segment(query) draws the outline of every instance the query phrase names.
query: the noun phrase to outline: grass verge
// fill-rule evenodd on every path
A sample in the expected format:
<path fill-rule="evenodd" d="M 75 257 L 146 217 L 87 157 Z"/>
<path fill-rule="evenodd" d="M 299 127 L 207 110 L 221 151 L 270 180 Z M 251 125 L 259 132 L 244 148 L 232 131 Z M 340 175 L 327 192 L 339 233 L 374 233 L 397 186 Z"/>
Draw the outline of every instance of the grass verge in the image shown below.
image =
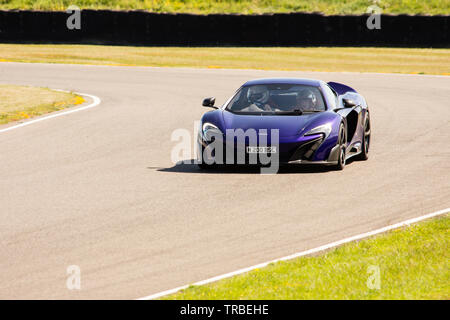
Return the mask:
<path fill-rule="evenodd" d="M 341 72 L 372 72 L 395 73 L 436 74 L 450 75 L 450 49 L 416 49 L 394 48 L 315 47 L 299 48 L 279 48 L 229 47 L 225 48 L 211 47 L 146 47 L 83 45 L 42 45 L 0 44 L 0 61 L 60 63 L 79 64 L 114 65 L 170 67 L 223 68 L 248 69 L 316 71 Z"/>
<path fill-rule="evenodd" d="M 450 289 L 449 247 L 450 239 L 449 234 L 450 222 L 449 215 L 423 222 L 368 239 L 344 245 L 324 254 L 271 264 L 267 267 L 204 286 L 192 286 L 176 294 L 163 298 L 167 299 L 305 299 L 450 299 Z M 379 289 L 377 289 L 377 270 L 379 270 Z"/>
<path fill-rule="evenodd" d="M 84 103 L 84 99 L 80 96 L 70 93 L 56 91 L 45 88 L 30 87 L 13 85 L 4 85 L 0 84 L 0 125 L 15 121 L 22 120 L 52 112 L 57 111 L 73 106 Z"/>
<path fill-rule="evenodd" d="M 373 2 L 366 0 L 317 0 L 313 1 L 307 0 L 182 0 L 98 0 L 80 0 L 75 3 L 82 9 L 87 9 L 144 10 L 155 12 L 188 13 L 206 14 L 211 13 L 240 13 L 247 14 L 281 12 L 321 12 L 327 14 L 361 14 L 366 12 L 367 8 Z M 448 0 L 383 0 L 377 3 L 384 13 L 431 14 L 450 14 L 450 4 Z M 22 9 L 45 10 L 56 10 L 63 11 L 70 5 L 74 4 L 72 0 L 9 0 L 0 2 L 0 9 Z"/>

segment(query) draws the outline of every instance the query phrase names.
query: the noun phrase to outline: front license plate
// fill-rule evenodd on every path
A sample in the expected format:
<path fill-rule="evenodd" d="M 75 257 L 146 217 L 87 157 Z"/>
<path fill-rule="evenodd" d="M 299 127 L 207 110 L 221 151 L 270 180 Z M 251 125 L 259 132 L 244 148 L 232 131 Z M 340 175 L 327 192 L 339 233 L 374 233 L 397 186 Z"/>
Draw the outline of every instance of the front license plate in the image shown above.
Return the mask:
<path fill-rule="evenodd" d="M 277 153 L 277 148 L 274 146 L 270 147 L 246 147 L 247 153 L 262 153 L 266 154 L 271 153 Z"/>

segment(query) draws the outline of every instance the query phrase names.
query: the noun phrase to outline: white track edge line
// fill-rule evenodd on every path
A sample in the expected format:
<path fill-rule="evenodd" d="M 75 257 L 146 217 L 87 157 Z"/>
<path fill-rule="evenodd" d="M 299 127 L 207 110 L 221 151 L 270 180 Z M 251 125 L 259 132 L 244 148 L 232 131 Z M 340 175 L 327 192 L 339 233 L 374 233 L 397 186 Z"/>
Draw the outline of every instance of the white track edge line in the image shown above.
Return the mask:
<path fill-rule="evenodd" d="M 75 108 L 71 110 L 49 115 L 32 120 L 24 122 L 20 124 L 12 126 L 2 129 L 0 129 L 0 133 L 6 132 L 36 123 L 65 115 L 81 111 L 92 108 L 97 106 L 101 103 L 101 99 L 96 96 L 93 95 L 76 92 L 72 92 L 73 93 L 82 96 L 88 97 L 92 99 L 93 101 L 92 103 L 88 105 L 83 107 Z M 70 91 L 56 89 L 51 90 L 65 92 L 70 92 Z"/>
<path fill-rule="evenodd" d="M 365 233 L 360 234 L 327 244 L 311 249 L 273 260 L 245 268 L 197 282 L 190 285 L 186 285 L 154 294 L 144 297 L 136 299 L 139 300 L 151 300 L 175 293 L 179 291 L 187 288 L 190 286 L 198 286 L 208 284 L 220 280 L 251 271 L 255 269 L 264 267 L 272 263 L 289 260 L 307 255 L 313 254 L 322 251 L 339 246 L 346 243 L 365 238 L 381 233 L 405 226 L 430 218 L 450 212 L 450 208 L 446 208 L 429 214 L 410 219 Z"/>

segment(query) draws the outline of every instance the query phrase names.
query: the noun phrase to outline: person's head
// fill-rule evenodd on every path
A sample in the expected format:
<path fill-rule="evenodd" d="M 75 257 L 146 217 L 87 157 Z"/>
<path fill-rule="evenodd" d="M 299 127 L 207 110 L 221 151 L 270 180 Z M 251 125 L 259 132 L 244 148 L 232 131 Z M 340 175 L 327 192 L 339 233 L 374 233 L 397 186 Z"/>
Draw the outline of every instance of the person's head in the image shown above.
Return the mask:
<path fill-rule="evenodd" d="M 250 103 L 259 103 L 263 104 L 267 102 L 269 98 L 269 92 L 265 86 L 256 85 L 249 88 L 247 94 L 247 98 Z"/>
<path fill-rule="evenodd" d="M 317 98 L 313 91 L 309 89 L 304 89 L 298 93 L 297 98 L 297 106 L 301 108 L 302 110 L 313 109 L 316 107 L 317 103 Z"/>

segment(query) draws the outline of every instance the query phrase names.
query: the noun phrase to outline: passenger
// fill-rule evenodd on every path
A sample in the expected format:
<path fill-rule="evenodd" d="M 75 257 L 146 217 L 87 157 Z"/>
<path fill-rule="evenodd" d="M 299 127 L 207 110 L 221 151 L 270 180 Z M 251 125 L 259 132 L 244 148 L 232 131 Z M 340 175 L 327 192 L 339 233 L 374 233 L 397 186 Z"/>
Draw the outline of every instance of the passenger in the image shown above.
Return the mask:
<path fill-rule="evenodd" d="M 309 89 L 304 89 L 298 93 L 297 98 L 297 107 L 302 111 L 313 111 L 320 110 L 319 106 L 317 104 L 317 98 L 313 91 Z"/>

